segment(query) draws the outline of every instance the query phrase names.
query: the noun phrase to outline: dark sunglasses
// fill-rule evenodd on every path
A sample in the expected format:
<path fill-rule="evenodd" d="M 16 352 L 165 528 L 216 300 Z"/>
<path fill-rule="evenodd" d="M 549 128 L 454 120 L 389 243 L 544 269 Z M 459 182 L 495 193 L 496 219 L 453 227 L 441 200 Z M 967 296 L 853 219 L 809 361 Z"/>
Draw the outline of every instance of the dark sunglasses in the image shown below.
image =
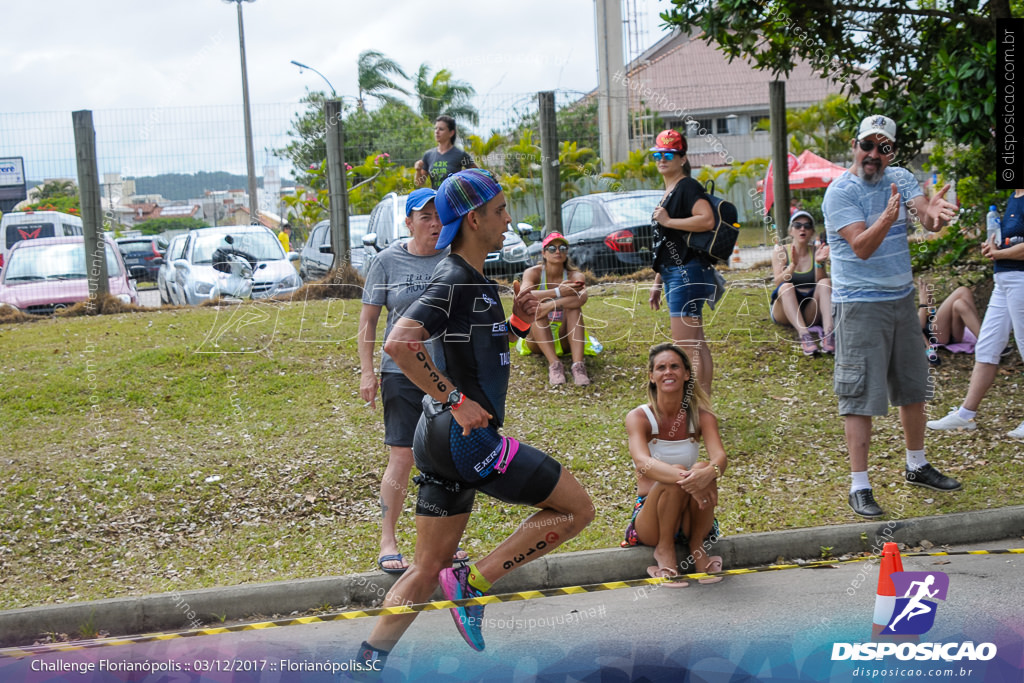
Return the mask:
<path fill-rule="evenodd" d="M 876 143 L 871 140 L 862 140 L 857 143 L 863 152 L 870 152 L 875 149 Z M 882 143 L 878 145 L 877 144 L 880 154 L 885 155 L 890 155 L 893 151 L 893 146 L 889 143 Z"/>
<path fill-rule="evenodd" d="M 555 254 L 553 253 L 559 252 L 564 253 L 568 251 L 568 245 L 549 245 L 543 249 L 548 253 Z"/>
<path fill-rule="evenodd" d="M 652 155 L 653 159 L 658 160 L 663 160 L 670 161 L 674 159 L 677 153 L 675 152 L 653 152 Z"/>
<path fill-rule="evenodd" d="M 813 226 L 811 223 L 803 222 L 796 222 L 791 224 L 791 227 L 794 229 L 813 230 Z"/>

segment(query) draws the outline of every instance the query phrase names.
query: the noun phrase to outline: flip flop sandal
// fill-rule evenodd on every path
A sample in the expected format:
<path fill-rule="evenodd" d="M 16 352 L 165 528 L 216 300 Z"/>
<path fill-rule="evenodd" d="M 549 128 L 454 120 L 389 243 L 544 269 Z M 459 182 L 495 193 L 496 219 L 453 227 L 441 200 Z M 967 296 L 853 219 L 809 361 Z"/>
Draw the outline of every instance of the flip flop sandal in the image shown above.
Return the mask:
<path fill-rule="evenodd" d="M 380 569 L 384 572 L 390 574 L 403 574 L 409 567 L 384 567 L 385 562 L 404 562 L 404 557 L 400 554 L 393 554 L 380 556 L 377 562 Z"/>
<path fill-rule="evenodd" d="M 678 574 L 672 567 L 659 567 L 655 565 L 647 567 L 647 572 L 650 577 L 657 579 L 661 578 L 670 579 L 678 576 Z M 656 585 L 672 588 L 684 588 L 689 585 L 687 581 L 667 581 Z"/>
<path fill-rule="evenodd" d="M 714 573 L 721 572 L 723 567 L 721 556 L 710 556 L 708 565 L 706 568 L 704 573 Z M 698 583 L 705 584 L 711 584 L 720 582 L 725 577 L 717 576 L 699 579 L 698 578 Z"/>

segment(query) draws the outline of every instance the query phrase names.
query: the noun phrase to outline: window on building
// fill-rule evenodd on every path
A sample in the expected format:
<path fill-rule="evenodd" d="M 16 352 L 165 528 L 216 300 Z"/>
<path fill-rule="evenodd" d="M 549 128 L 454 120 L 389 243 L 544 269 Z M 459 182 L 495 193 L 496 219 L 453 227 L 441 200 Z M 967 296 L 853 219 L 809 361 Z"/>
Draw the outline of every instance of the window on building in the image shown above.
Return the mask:
<path fill-rule="evenodd" d="M 696 129 L 695 133 L 703 132 L 705 134 L 714 132 L 713 124 L 713 120 L 709 118 L 704 119 L 696 119 Z"/>
<path fill-rule="evenodd" d="M 767 132 L 770 118 L 765 115 L 755 115 L 750 117 L 750 130 L 753 132 Z M 763 121 L 763 127 L 761 126 Z"/>

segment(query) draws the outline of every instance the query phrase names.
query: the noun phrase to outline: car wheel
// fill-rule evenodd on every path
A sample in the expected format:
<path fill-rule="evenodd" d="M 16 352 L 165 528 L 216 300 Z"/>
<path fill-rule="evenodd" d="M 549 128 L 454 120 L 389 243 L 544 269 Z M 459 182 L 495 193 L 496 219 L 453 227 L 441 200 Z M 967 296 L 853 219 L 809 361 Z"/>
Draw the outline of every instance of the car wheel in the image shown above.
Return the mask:
<path fill-rule="evenodd" d="M 167 305 L 170 303 L 167 296 L 164 288 L 158 286 L 160 301 L 161 305 Z"/>

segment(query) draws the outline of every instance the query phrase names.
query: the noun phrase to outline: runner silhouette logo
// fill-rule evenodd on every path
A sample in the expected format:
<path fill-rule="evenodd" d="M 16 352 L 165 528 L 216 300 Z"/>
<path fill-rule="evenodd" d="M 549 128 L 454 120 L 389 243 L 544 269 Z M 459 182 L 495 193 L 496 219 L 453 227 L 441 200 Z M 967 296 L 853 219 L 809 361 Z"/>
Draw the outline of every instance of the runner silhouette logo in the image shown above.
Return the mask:
<path fill-rule="evenodd" d="M 946 600 L 949 584 L 949 577 L 941 572 L 893 572 L 891 576 L 895 591 L 896 598 L 894 610 L 886 627 L 881 631 L 881 635 L 921 635 L 931 629 L 934 623 L 937 606 L 936 600 Z"/>

